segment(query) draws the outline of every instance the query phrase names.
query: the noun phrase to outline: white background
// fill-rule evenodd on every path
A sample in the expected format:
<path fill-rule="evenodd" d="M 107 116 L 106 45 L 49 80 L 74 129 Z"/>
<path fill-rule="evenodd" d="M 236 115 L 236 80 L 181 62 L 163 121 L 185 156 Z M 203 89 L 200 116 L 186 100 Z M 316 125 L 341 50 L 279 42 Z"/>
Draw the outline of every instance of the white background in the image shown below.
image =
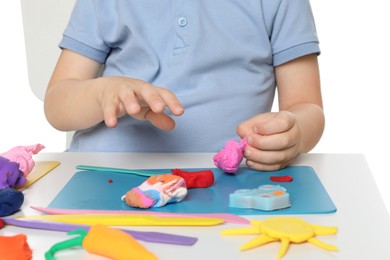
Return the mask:
<path fill-rule="evenodd" d="M 390 72 L 389 62 L 390 58 L 389 50 L 390 46 L 389 34 L 390 14 L 385 0 L 311 0 L 321 46 L 322 53 L 319 58 L 320 62 L 324 103 L 327 120 L 325 132 L 320 144 L 312 151 L 318 153 L 364 153 L 389 211 L 390 205 L 389 172 L 388 168 L 390 143 L 389 110 L 389 85 L 388 76 Z M 20 2 L 16 0 L 1 0 L 0 5 L 0 49 L 1 53 L 0 68 L 0 153 L 14 146 L 41 143 L 47 147 L 41 152 L 62 152 L 65 147 L 65 134 L 56 131 L 47 123 L 43 114 L 43 104 L 30 90 L 28 80 Z M 339 185 L 354 185 L 352 180 L 349 184 L 341 183 Z M 354 194 L 345 194 L 352 198 Z M 362 186 L 362 192 L 367 192 Z"/>

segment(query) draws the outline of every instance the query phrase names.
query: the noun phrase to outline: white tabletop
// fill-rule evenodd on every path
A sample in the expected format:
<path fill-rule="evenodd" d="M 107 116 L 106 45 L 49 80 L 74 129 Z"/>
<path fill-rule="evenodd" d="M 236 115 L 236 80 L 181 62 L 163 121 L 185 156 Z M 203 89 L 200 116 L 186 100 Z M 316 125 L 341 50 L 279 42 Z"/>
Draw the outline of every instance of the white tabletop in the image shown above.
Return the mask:
<path fill-rule="evenodd" d="M 302 154 L 293 165 L 305 165 L 313 167 L 336 206 L 338 212 L 329 214 L 294 215 L 313 224 L 328 226 L 336 226 L 340 229 L 336 235 L 326 236 L 317 236 L 321 241 L 338 246 L 341 249 L 337 252 L 330 252 L 308 243 L 291 245 L 283 260 L 298 259 L 388 259 L 390 254 L 390 247 L 387 242 L 390 234 L 390 219 L 365 159 L 363 155 L 357 154 Z M 20 212 L 15 215 L 35 215 L 39 213 L 29 208 L 31 206 L 39 206 L 46 207 L 76 171 L 75 166 L 79 164 L 121 168 L 145 169 L 156 168 L 183 168 L 214 167 L 212 159 L 213 154 L 195 154 L 191 153 L 181 154 L 152 154 L 96 153 L 42 153 L 33 158 L 37 161 L 60 161 L 61 165 L 29 188 L 24 191 L 25 201 Z M 220 236 L 220 231 L 229 228 L 243 226 L 236 224 L 224 224 L 219 226 L 205 227 L 131 227 L 132 230 L 155 231 L 198 237 L 198 242 L 192 246 L 184 246 L 161 244 L 139 241 L 146 247 L 157 255 L 161 260 L 186 259 L 240 259 L 276 259 L 280 244 L 276 242 L 243 252 L 239 251 L 239 247 L 249 240 L 252 236 Z M 28 229 L 11 226 L 7 226 L 0 231 L 1 235 L 14 235 L 22 232 L 27 235 L 29 244 L 33 251 L 33 259 L 44 259 L 44 254 L 53 244 L 70 238 L 63 232 L 59 232 Z M 55 255 L 57 259 L 106 259 L 89 253 L 82 249 L 60 251 Z M 249 219 L 263 219 L 272 217 L 268 215 L 244 216 Z"/>

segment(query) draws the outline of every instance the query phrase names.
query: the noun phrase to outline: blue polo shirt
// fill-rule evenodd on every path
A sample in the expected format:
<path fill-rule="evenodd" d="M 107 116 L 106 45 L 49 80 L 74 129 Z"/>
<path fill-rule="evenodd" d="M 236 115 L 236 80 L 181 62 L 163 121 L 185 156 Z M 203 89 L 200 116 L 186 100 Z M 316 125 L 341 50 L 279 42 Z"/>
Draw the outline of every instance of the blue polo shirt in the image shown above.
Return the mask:
<path fill-rule="evenodd" d="M 185 108 L 185 114 L 176 118 L 176 127 L 171 133 L 154 128 L 149 122 L 136 120 L 128 116 L 121 118 L 116 128 L 107 128 L 103 122 L 91 128 L 75 132 L 69 151 L 124 151 L 147 152 L 215 152 L 222 148 L 227 140 L 237 139 L 236 128 L 238 124 L 254 116 L 271 110 L 275 91 L 274 67 L 301 56 L 320 52 L 314 21 L 309 0 L 168 0 L 78 0 L 59 47 L 68 49 L 104 64 L 103 76 L 125 76 L 140 79 L 169 89 L 175 93 Z"/>

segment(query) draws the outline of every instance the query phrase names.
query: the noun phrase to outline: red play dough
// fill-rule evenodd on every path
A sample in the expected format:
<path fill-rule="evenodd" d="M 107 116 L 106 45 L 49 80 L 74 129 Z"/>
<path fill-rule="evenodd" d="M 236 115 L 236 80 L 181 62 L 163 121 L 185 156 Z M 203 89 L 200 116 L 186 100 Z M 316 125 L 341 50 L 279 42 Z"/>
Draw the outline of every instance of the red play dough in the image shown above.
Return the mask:
<path fill-rule="evenodd" d="M 276 182 L 290 182 L 294 179 L 293 178 L 292 176 L 271 176 L 270 179 L 271 181 Z"/>
<path fill-rule="evenodd" d="M 186 171 L 179 169 L 172 169 L 171 171 L 173 175 L 179 176 L 183 178 L 184 179 L 186 183 L 187 189 L 194 188 L 206 188 L 212 185 L 214 181 L 214 176 L 212 171 L 211 170 L 191 171 L 193 172 Z"/>

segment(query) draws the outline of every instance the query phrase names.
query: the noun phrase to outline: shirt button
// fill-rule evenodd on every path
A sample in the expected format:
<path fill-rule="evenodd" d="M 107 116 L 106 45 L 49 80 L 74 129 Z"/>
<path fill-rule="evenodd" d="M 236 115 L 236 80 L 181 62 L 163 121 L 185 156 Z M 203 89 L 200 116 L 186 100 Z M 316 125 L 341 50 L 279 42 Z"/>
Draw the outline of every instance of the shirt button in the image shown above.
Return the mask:
<path fill-rule="evenodd" d="M 179 26 L 183 27 L 187 25 L 187 19 L 183 17 L 180 17 L 177 22 Z"/>

